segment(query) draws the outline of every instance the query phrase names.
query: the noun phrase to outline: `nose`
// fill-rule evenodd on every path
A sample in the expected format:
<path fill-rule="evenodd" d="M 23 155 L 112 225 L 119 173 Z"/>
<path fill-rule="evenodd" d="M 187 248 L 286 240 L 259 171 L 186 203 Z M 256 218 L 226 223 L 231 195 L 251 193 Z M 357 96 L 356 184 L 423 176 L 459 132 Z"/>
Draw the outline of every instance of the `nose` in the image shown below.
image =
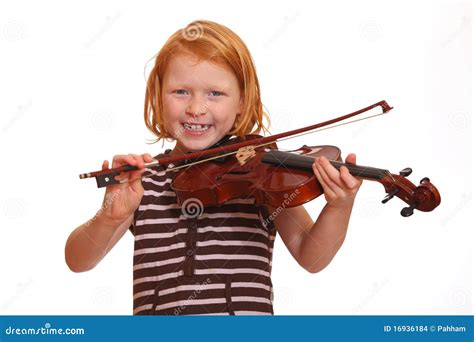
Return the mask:
<path fill-rule="evenodd" d="M 185 110 L 186 114 L 191 115 L 195 117 L 201 115 L 206 114 L 208 110 L 208 105 L 206 100 L 197 96 L 193 96 Z"/>

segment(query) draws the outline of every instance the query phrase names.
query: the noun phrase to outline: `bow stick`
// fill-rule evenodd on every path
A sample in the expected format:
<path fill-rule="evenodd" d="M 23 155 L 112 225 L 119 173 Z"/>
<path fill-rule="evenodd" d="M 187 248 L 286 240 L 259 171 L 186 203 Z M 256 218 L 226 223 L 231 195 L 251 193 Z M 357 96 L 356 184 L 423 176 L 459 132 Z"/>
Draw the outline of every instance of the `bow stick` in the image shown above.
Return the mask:
<path fill-rule="evenodd" d="M 235 151 L 248 146 L 255 145 L 261 146 L 275 142 L 280 139 L 315 130 L 356 116 L 378 107 L 382 107 L 382 113 L 377 115 L 385 114 L 394 108 L 390 106 L 386 101 L 380 101 L 376 103 L 352 113 L 309 126 L 277 134 L 266 137 L 262 137 L 251 139 L 237 143 L 215 147 L 206 150 L 198 151 L 182 155 L 164 157 L 145 164 L 147 168 L 155 167 L 160 165 L 175 164 L 178 162 L 189 159 L 201 159 L 204 157 L 213 156 L 211 159 L 222 157 L 224 152 L 231 152 L 229 154 L 236 153 Z M 137 166 L 127 165 L 124 165 L 114 168 L 80 174 L 80 179 L 90 178 L 95 177 L 99 188 L 120 182 L 113 178 L 123 172 L 137 170 Z M 188 166 L 191 164 L 187 164 L 180 167 Z"/>

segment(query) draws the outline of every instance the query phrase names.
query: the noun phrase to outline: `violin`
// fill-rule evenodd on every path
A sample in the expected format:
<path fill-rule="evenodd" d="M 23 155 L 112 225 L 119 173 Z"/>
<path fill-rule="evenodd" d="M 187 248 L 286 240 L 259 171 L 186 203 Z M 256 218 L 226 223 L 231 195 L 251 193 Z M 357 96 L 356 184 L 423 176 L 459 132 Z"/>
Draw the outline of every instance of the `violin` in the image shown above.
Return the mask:
<path fill-rule="evenodd" d="M 393 109 L 384 100 L 370 106 L 350 114 L 318 124 L 271 136 L 249 135 L 234 138 L 226 137 L 208 149 L 179 156 L 161 158 L 145 165 L 148 169 L 165 164 L 169 169 L 181 168 L 172 181 L 171 188 L 176 192 L 178 204 L 182 205 L 188 199 L 198 199 L 204 206 L 218 206 L 232 199 L 254 197 L 256 205 L 266 205 L 278 207 L 285 203 L 285 207 L 298 206 L 314 199 L 324 193 L 312 169 L 315 158 L 325 156 L 336 169 L 346 166 L 353 176 L 372 181 L 376 181 L 382 184 L 386 193 L 382 203 L 386 203 L 394 197 L 398 197 L 408 205 L 401 210 L 401 215 L 405 217 L 411 216 L 415 209 L 425 212 L 433 211 L 442 201 L 439 192 L 426 176 L 417 186 L 406 178 L 413 172 L 410 168 L 405 168 L 397 174 L 392 174 L 387 170 L 373 167 L 342 163 L 341 151 L 338 147 L 325 145 L 321 146 L 303 146 L 297 150 L 287 151 L 278 150 L 275 140 L 317 129 L 344 120 L 380 106 L 384 114 Z M 119 183 L 114 177 L 121 173 L 136 170 L 135 166 L 123 165 L 116 168 L 97 171 L 80 175 L 81 179 L 95 177 L 99 188 Z"/>

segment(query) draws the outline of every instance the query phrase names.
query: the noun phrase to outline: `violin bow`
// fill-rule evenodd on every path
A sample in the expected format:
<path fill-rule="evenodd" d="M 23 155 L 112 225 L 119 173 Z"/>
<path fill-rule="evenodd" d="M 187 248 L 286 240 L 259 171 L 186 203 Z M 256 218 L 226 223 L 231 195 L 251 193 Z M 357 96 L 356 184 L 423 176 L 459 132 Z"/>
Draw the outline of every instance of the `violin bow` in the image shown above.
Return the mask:
<path fill-rule="evenodd" d="M 160 158 L 144 165 L 148 168 L 156 167 L 161 165 L 174 164 L 181 161 L 189 159 L 201 159 L 193 163 L 203 162 L 212 159 L 220 158 L 226 155 L 238 153 L 236 151 L 242 148 L 256 145 L 261 146 L 269 144 L 285 138 L 316 130 L 351 118 L 364 113 L 377 107 L 381 107 L 382 113 L 361 119 L 348 122 L 359 121 L 388 113 L 392 108 L 387 102 L 383 100 L 351 113 L 332 119 L 305 127 L 265 137 L 256 138 L 228 145 L 225 145 L 177 156 L 171 156 Z M 118 167 L 85 173 L 79 175 L 80 179 L 83 179 L 95 177 L 96 179 L 98 188 L 109 186 L 109 185 L 121 183 L 123 181 L 118 181 L 113 178 L 123 172 L 133 171 L 138 169 L 138 167 L 126 164 Z M 192 164 L 185 164 L 180 166 L 174 167 L 174 169 L 189 166 Z M 202 160 L 202 157 L 213 156 L 210 158 Z"/>

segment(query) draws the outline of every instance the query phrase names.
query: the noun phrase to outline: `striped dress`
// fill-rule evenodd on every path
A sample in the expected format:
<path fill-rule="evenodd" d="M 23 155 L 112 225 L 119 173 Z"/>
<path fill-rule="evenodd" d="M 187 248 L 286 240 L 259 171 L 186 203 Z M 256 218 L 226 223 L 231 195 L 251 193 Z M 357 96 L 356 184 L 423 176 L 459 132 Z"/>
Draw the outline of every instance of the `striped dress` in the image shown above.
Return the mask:
<path fill-rule="evenodd" d="M 253 198 L 231 200 L 219 207 L 203 207 L 199 216 L 184 212 L 177 203 L 176 194 L 171 188 L 171 181 L 179 170 L 173 171 L 163 167 L 147 170 L 153 174 L 143 178 L 144 194 L 140 204 L 135 212 L 133 224 L 130 228 L 135 237 L 133 267 L 133 315 L 273 315 L 273 289 L 271 279 L 271 263 L 276 230 L 271 220 L 264 221 L 268 216 L 268 209 L 264 206 L 257 207 Z"/>

